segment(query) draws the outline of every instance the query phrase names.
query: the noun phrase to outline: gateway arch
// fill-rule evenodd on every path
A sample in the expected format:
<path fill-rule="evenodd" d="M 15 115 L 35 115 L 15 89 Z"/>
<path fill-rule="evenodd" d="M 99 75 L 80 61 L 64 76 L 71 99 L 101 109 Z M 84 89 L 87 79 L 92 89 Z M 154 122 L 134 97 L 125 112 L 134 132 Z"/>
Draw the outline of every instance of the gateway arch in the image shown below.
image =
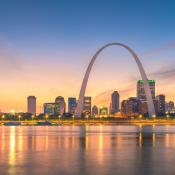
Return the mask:
<path fill-rule="evenodd" d="M 120 43 L 108 43 L 99 49 L 92 58 L 88 66 L 84 77 L 83 80 L 81 87 L 80 94 L 79 92 L 79 97 L 77 105 L 75 112 L 75 117 L 80 118 L 82 114 L 83 110 L 83 103 L 86 89 L 90 73 L 94 63 L 100 53 L 106 48 L 112 46 L 119 46 L 124 48 L 130 52 L 134 59 L 137 65 L 142 79 L 144 83 L 144 87 L 146 96 L 148 109 L 149 117 L 155 117 L 155 110 L 153 101 L 150 88 L 149 85 L 147 76 L 145 72 L 142 64 L 139 58 L 136 54 L 131 48 L 124 44 Z"/>

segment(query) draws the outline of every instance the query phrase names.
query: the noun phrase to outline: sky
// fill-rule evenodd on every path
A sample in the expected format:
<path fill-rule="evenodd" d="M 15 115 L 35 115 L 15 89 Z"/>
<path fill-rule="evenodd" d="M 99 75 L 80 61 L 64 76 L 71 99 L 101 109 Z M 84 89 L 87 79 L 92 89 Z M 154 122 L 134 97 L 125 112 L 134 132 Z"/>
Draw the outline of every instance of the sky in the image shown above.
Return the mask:
<path fill-rule="evenodd" d="M 149 79 L 156 79 L 156 94 L 165 94 L 167 100 L 175 100 L 175 37 L 174 33 L 175 29 L 175 2 L 170 0 L 111 0 L 16 0 L 0 0 L 0 84 L 0 110 L 7 112 L 13 109 L 17 111 L 26 111 L 27 101 L 27 96 L 34 95 L 37 97 L 37 111 L 40 112 L 44 102 L 53 102 L 57 96 L 64 96 L 66 101 L 69 96 L 78 97 L 80 88 L 84 74 L 90 60 L 95 52 L 103 45 L 110 42 L 120 42 L 128 45 L 138 54 L 144 66 Z M 136 95 L 136 82 L 140 77 L 137 67 L 130 54 L 122 48 L 118 47 L 111 47 L 103 51 L 97 60 L 92 70 L 87 88 L 86 95 L 92 96 L 94 104 L 101 106 L 108 106 L 110 101 L 110 95 L 113 90 L 118 90 L 121 96 L 121 100 Z"/>

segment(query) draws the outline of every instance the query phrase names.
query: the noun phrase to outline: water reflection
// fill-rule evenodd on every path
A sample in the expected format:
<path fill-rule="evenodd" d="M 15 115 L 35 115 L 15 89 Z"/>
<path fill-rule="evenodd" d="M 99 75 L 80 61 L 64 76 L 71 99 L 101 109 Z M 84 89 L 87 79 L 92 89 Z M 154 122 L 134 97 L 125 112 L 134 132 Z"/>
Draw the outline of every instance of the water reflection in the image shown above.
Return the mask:
<path fill-rule="evenodd" d="M 16 158 L 15 155 L 16 140 L 15 127 L 10 127 L 10 133 L 9 148 L 9 157 L 8 155 L 9 159 L 9 165 L 15 165 Z"/>
<path fill-rule="evenodd" d="M 110 174 L 124 174 L 128 175 L 147 174 L 175 174 L 174 164 L 175 158 L 175 126 L 156 126 L 152 125 L 118 126 L 106 126 L 102 125 L 98 126 L 86 126 L 72 126 L 50 127 L 0 127 L 0 163 L 1 173 L 4 175 L 13 175 L 20 174 L 24 175 L 33 174 L 33 175 L 41 173 L 46 175 L 63 174 L 71 174 L 76 175 L 85 174 L 98 174 L 103 175 Z"/>
<path fill-rule="evenodd" d="M 155 125 L 145 125 L 147 126 L 143 125 L 138 125 L 138 143 L 141 148 L 144 144 L 149 144 L 153 146 L 151 147 L 155 147 L 156 145 L 156 136 Z"/>

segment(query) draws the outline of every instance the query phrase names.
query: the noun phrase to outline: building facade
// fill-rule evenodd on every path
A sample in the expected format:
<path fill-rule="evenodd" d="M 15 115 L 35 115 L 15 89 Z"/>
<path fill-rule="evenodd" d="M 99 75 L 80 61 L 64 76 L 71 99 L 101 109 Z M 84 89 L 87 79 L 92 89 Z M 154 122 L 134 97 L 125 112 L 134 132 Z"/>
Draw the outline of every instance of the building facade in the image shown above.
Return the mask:
<path fill-rule="evenodd" d="M 56 104 L 54 103 L 45 103 L 44 106 L 44 114 L 52 115 L 56 115 Z"/>
<path fill-rule="evenodd" d="M 121 104 L 121 112 L 128 116 L 138 115 L 140 112 L 140 100 L 136 97 L 131 97 L 127 100 L 123 100 Z"/>
<path fill-rule="evenodd" d="M 146 101 L 146 96 L 144 88 L 144 81 L 142 80 L 138 80 L 137 83 L 137 97 L 142 101 Z M 149 85 L 151 92 L 153 100 L 155 100 L 155 81 L 153 80 L 148 80 Z"/>
<path fill-rule="evenodd" d="M 174 103 L 173 101 L 170 101 L 166 103 L 166 112 L 169 113 L 174 113 L 175 112 Z"/>
<path fill-rule="evenodd" d="M 44 113 L 50 115 L 63 115 L 65 112 L 66 106 L 64 98 L 60 96 L 59 96 L 55 99 L 55 103 L 44 103 Z"/>
<path fill-rule="evenodd" d="M 108 115 L 108 108 L 107 107 L 103 107 L 99 109 L 99 114 L 102 115 Z"/>
<path fill-rule="evenodd" d="M 111 96 L 111 109 L 110 110 L 111 114 L 115 114 L 115 113 L 119 112 L 119 103 L 120 103 L 119 99 L 119 95 L 118 91 L 114 91 Z"/>
<path fill-rule="evenodd" d="M 95 104 L 92 108 L 92 116 L 98 115 L 98 108 Z"/>
<path fill-rule="evenodd" d="M 166 109 L 165 95 L 161 94 L 161 95 L 156 96 L 156 106 L 155 104 L 156 108 L 156 111 L 157 115 L 162 115 L 160 116 L 165 115 Z"/>
<path fill-rule="evenodd" d="M 35 115 L 36 115 L 36 97 L 34 96 L 29 96 L 27 99 L 27 112 L 32 114 Z"/>
<path fill-rule="evenodd" d="M 56 114 L 58 114 L 63 115 L 66 111 L 66 104 L 64 98 L 65 97 L 59 96 L 55 99 L 55 109 L 56 107 L 55 111 L 56 109 Z"/>
<path fill-rule="evenodd" d="M 91 115 L 91 97 L 86 97 L 88 96 L 84 97 L 83 110 L 83 114 L 87 115 Z"/>
<path fill-rule="evenodd" d="M 68 111 L 70 114 L 74 114 L 75 112 L 76 104 L 77 106 L 76 98 L 72 97 L 69 97 L 68 100 Z"/>

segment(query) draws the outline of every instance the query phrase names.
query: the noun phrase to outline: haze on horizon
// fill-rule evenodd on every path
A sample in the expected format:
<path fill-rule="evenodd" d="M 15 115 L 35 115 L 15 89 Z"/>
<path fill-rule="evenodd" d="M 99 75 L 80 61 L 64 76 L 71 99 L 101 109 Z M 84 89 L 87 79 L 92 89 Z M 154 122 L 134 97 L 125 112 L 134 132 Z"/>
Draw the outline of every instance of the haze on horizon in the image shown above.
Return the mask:
<path fill-rule="evenodd" d="M 53 102 L 57 96 L 64 96 L 66 100 L 70 96 L 78 96 L 84 72 L 91 58 L 98 48 L 109 42 L 121 42 L 130 46 L 139 55 L 147 73 L 150 79 L 156 79 L 157 93 L 164 93 L 168 100 L 175 100 L 175 43 L 175 37 L 174 33 L 175 29 L 175 10 L 174 12 L 175 2 L 171 1 L 138 1 L 92 0 L 74 1 L 68 0 L 52 1 L 16 0 L 2 0 L 0 3 L 0 19 L 1 23 L 0 32 L 0 61 L 1 67 L 0 72 L 1 90 L 0 109 L 3 111 L 8 111 L 12 109 L 26 111 L 26 97 L 34 94 L 37 98 L 38 113 L 44 102 Z M 135 63 L 129 53 L 122 48 L 112 47 L 104 51 L 98 59 L 92 72 L 87 90 L 87 94 L 93 97 L 96 104 L 103 105 L 108 105 L 109 101 L 110 93 L 115 89 L 119 91 L 122 99 L 127 97 L 136 95 L 136 82 L 140 77 Z"/>

